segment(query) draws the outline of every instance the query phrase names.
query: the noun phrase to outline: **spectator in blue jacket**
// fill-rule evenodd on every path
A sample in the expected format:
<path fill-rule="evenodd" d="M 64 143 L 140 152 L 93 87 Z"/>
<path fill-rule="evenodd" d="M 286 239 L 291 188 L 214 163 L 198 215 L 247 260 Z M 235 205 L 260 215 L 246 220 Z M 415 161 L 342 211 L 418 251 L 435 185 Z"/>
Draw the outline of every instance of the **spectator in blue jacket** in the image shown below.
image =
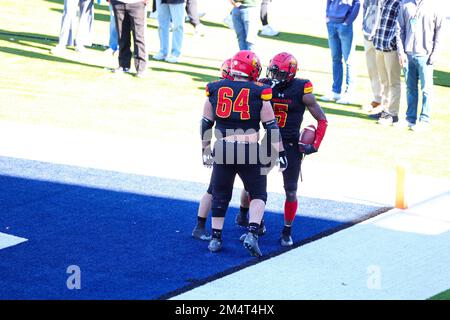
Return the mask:
<path fill-rule="evenodd" d="M 332 59 L 333 83 L 331 92 L 324 95 L 321 99 L 325 101 L 335 101 L 342 104 L 348 104 L 352 103 L 353 78 L 352 61 L 355 49 L 353 37 L 353 23 L 359 13 L 360 5 L 360 0 L 327 0 L 326 16 L 329 46 L 331 50 Z M 343 76 L 343 68 L 342 57 L 346 65 L 345 91 L 342 94 Z"/>

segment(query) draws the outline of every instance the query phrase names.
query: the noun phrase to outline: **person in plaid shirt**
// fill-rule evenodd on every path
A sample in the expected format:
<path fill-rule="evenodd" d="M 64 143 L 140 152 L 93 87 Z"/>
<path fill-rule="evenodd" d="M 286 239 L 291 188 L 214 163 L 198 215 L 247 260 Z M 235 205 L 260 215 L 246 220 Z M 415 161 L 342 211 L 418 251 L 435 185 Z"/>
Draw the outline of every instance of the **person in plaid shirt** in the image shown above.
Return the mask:
<path fill-rule="evenodd" d="M 401 82 L 400 78 L 401 72 L 401 67 L 398 58 L 396 36 L 396 26 L 401 0 L 383 0 L 381 4 L 380 18 L 372 41 L 376 52 L 376 66 L 380 77 L 382 89 L 382 103 L 384 110 L 380 113 L 373 116 L 378 118 L 378 124 L 391 125 L 398 122 L 398 116 L 400 104 L 401 90 Z"/>

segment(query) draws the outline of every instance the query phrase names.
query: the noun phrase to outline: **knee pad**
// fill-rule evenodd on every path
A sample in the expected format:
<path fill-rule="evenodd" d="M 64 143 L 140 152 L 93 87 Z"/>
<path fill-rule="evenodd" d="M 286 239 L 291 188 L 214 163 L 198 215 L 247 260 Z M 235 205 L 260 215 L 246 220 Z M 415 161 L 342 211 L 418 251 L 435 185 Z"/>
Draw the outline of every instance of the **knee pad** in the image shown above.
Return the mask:
<path fill-rule="evenodd" d="M 287 195 L 291 193 L 295 193 L 297 192 L 298 184 L 297 182 L 289 182 L 284 185 L 284 189 L 286 194 Z"/>
<path fill-rule="evenodd" d="M 297 201 L 297 198 L 296 189 L 292 190 L 286 190 L 286 200 L 290 202 L 295 201 Z"/>
<path fill-rule="evenodd" d="M 250 200 L 254 200 L 258 199 L 264 201 L 265 204 L 267 201 L 267 192 L 262 192 L 260 193 L 249 193 L 249 196 Z"/>
<path fill-rule="evenodd" d="M 228 208 L 229 202 L 232 198 L 221 194 L 218 195 L 213 195 L 212 204 L 212 216 L 215 217 L 224 217 Z"/>

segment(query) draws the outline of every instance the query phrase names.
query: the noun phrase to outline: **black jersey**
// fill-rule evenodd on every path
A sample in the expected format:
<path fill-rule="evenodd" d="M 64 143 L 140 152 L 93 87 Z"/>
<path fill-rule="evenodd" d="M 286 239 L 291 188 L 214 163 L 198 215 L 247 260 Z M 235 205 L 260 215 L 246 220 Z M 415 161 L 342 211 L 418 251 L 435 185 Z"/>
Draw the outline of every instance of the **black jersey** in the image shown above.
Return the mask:
<path fill-rule="evenodd" d="M 224 79 L 217 81 L 208 83 L 206 87 L 206 93 L 213 108 L 214 118 L 216 125 L 216 130 L 219 130 L 225 137 L 227 129 L 232 130 L 241 129 L 245 131 L 251 129 L 259 132 L 260 115 L 261 109 L 264 101 L 270 101 L 272 97 L 272 90 L 269 86 L 259 82 L 235 81 Z"/>
<path fill-rule="evenodd" d="M 276 117 L 283 141 L 298 141 L 300 128 L 305 110 L 306 106 L 303 102 L 303 98 L 304 94 L 313 93 L 313 88 L 312 84 L 309 80 L 293 78 L 294 79 L 282 87 L 275 86 L 273 89 L 272 104 L 275 116 Z M 263 79 L 262 82 L 269 83 L 270 79 Z"/>

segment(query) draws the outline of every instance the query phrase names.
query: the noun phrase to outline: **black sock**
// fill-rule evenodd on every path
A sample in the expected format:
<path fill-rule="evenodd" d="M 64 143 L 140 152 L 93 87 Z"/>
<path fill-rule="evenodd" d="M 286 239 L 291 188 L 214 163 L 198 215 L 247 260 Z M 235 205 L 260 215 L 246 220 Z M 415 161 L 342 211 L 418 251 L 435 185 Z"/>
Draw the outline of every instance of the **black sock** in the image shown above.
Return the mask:
<path fill-rule="evenodd" d="M 258 223 L 250 223 L 248 228 L 249 232 L 250 232 L 256 235 L 258 234 L 258 230 L 260 226 Z"/>
<path fill-rule="evenodd" d="M 212 232 L 212 238 L 215 238 L 221 240 L 222 238 L 222 230 L 218 229 L 214 229 L 213 227 Z"/>
<path fill-rule="evenodd" d="M 285 236 L 290 236 L 291 234 L 291 226 L 284 226 L 282 233 Z"/>
<path fill-rule="evenodd" d="M 208 219 L 198 216 L 197 217 L 197 226 L 200 228 L 205 228 L 206 220 Z"/>
<path fill-rule="evenodd" d="M 250 208 L 247 208 L 240 206 L 240 212 L 245 214 L 248 213 L 249 209 Z"/>

